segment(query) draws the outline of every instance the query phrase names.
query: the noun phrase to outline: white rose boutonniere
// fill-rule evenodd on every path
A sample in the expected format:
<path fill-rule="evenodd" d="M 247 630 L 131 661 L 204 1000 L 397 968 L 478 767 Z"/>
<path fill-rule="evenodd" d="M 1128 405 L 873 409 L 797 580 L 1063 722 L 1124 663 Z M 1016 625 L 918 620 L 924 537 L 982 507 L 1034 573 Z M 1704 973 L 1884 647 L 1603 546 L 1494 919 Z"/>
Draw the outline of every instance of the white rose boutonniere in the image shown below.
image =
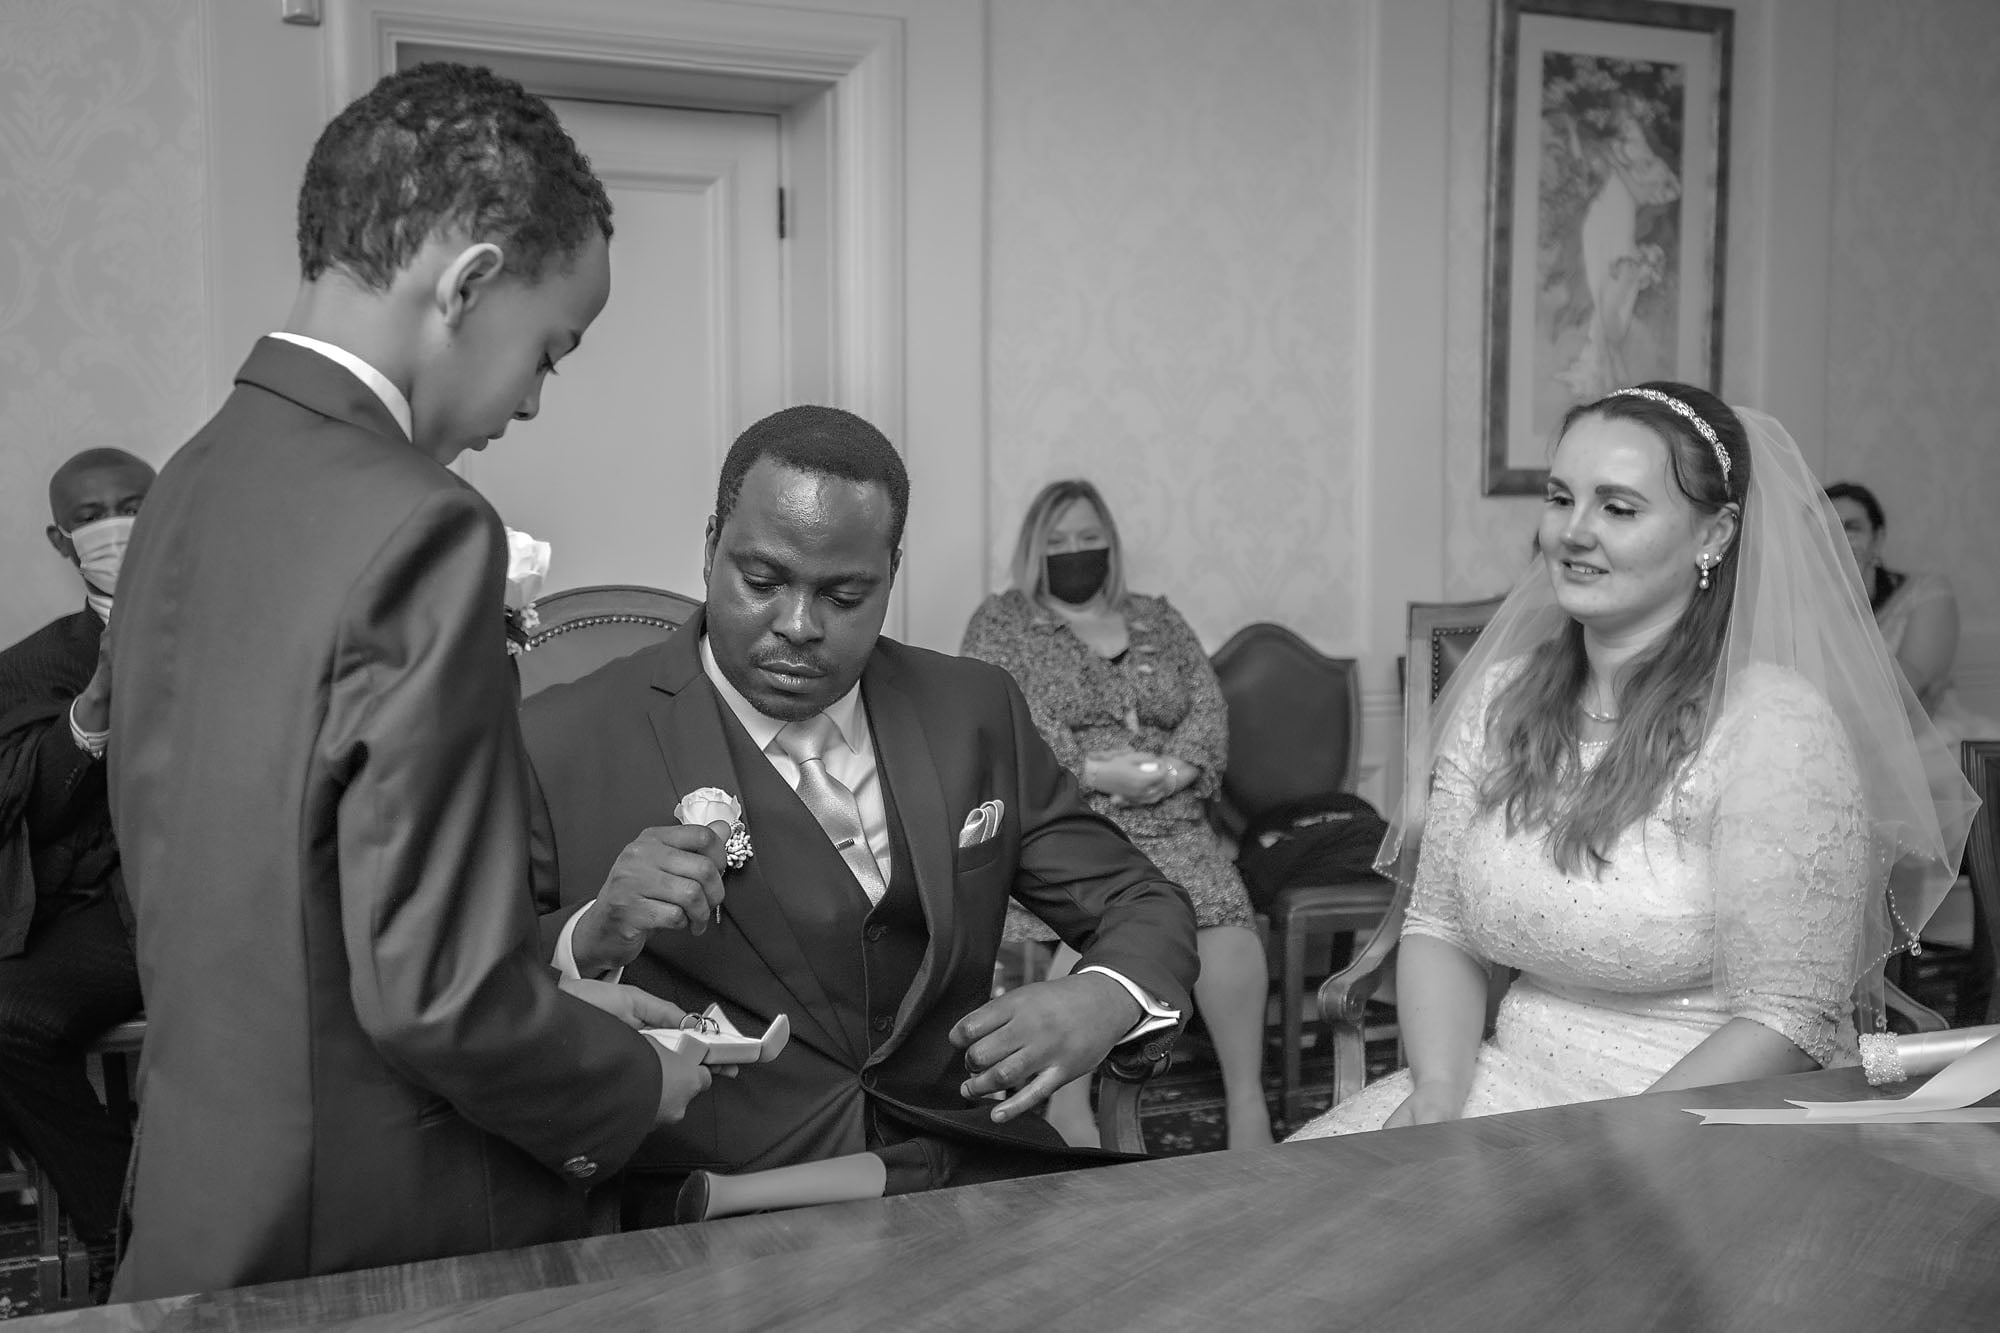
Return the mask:
<path fill-rule="evenodd" d="M 740 869 L 754 854 L 747 828 L 743 822 L 740 802 L 734 796 L 719 788 L 704 787 L 685 794 L 675 810 L 675 817 L 682 825 L 710 825 L 719 823 L 727 826 L 726 847 L 726 866 L 731 869 Z"/>
<path fill-rule="evenodd" d="M 525 651 L 530 634 L 539 627 L 539 617 L 535 605 L 549 569 L 551 550 L 549 543 L 535 539 L 527 533 L 508 528 L 506 532 L 508 559 L 504 599 L 509 647 L 512 652 Z"/>

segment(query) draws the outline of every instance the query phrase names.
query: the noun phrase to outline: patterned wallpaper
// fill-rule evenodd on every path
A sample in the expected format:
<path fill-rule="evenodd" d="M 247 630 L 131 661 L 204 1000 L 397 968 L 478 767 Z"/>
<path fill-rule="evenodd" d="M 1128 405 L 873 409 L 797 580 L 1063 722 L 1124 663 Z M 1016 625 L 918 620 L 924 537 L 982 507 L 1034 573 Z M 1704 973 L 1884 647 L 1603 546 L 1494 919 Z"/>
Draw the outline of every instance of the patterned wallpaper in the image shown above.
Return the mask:
<path fill-rule="evenodd" d="M 0 4 L 0 566 L 9 572 L 0 600 L 0 644 L 10 643 L 52 618 L 82 606 L 79 581 L 45 543 L 47 478 L 61 461 L 82 448 L 114 444 L 158 463 L 198 426 L 206 414 L 201 47 L 197 0 L 7 0 Z"/>
<path fill-rule="evenodd" d="M 1211 648 L 1248 621 L 1279 619 L 1328 649 L 1354 634 L 1356 554 L 1347 521 L 1360 446 L 1356 402 L 1365 30 L 1360 5 L 1299 0 L 1002 0 L 989 6 L 989 520 L 992 586 L 1001 586 L 1024 506 L 1045 481 L 1078 473 L 1096 480 L 1117 512 L 1135 588 L 1169 594 Z"/>
<path fill-rule="evenodd" d="M 1829 470 L 1869 485 L 1881 497 L 1890 522 L 1887 560 L 1892 566 L 1943 571 L 1956 586 L 1963 623 L 1960 676 L 1984 675 L 1988 694 L 2000 694 L 2000 401 L 2000 137 L 2000 6 L 1981 0 L 1933 0 L 1884 6 L 1865 0 L 1844 0 L 1839 15 L 1828 384 Z"/>

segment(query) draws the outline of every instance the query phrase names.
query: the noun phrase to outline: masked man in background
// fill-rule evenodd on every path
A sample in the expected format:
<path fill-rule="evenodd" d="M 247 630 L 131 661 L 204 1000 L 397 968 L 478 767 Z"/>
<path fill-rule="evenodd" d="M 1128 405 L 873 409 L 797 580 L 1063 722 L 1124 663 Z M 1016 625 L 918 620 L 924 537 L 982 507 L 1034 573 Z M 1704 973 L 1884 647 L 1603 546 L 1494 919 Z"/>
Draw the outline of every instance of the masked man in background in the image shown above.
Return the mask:
<path fill-rule="evenodd" d="M 102 1032 L 139 1011 L 140 995 L 109 811 L 103 757 L 109 736 L 110 657 L 105 645 L 119 570 L 134 517 L 154 480 L 154 468 L 122 450 L 101 448 L 80 453 L 58 468 L 50 483 L 50 543 L 82 573 L 87 605 L 0 652 L 0 1135 L 42 1164 L 87 1245 L 105 1250 L 111 1241 L 130 1142 L 129 1128 L 101 1105 L 86 1075 L 85 1050 Z"/>

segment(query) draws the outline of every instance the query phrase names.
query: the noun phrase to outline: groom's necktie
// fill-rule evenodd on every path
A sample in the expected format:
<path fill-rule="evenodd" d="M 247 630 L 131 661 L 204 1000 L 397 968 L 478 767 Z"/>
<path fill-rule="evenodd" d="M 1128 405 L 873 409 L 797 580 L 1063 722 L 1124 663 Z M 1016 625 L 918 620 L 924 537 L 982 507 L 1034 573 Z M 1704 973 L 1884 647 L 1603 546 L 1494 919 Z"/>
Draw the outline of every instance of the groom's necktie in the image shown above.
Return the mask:
<path fill-rule="evenodd" d="M 838 733 L 831 719 L 822 713 L 789 724 L 776 736 L 776 744 L 799 766 L 797 793 L 838 850 L 873 905 L 880 902 L 887 889 L 867 839 L 853 792 L 827 772 L 823 755 Z"/>

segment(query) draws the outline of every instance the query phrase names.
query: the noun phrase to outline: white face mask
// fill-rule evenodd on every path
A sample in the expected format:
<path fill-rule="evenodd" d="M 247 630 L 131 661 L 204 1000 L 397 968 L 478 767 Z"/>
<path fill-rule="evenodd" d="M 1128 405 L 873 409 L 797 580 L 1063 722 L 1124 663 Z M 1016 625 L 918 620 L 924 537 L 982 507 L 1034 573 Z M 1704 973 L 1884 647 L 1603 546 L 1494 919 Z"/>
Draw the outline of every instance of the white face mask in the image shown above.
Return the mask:
<path fill-rule="evenodd" d="M 115 594 L 117 579 L 135 519 L 131 516 L 114 516 L 81 525 L 65 534 L 73 545 L 78 566 L 90 590 L 107 598 Z"/>

